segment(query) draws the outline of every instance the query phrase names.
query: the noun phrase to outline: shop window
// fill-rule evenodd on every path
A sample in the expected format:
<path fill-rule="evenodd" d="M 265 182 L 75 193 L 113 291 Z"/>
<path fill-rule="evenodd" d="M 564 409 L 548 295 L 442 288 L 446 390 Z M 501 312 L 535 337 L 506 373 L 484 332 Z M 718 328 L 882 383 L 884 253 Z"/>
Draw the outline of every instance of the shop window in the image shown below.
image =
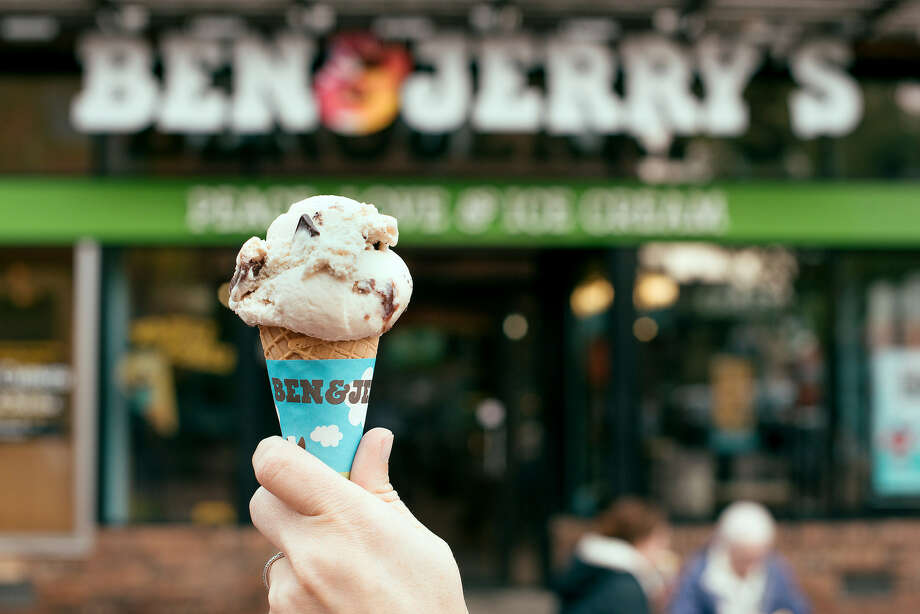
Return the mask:
<path fill-rule="evenodd" d="M 575 356 L 584 356 L 581 380 L 586 392 L 584 418 L 569 419 L 574 438 L 581 423 L 590 454 L 575 455 L 573 468 L 581 483 L 572 492 L 569 508 L 589 514 L 616 489 L 644 492 L 663 502 L 676 518 L 709 519 L 730 500 L 755 499 L 786 515 L 823 514 L 831 508 L 828 463 L 833 428 L 827 392 L 826 362 L 829 331 L 826 261 L 823 255 L 779 247 L 743 247 L 674 243 L 644 245 L 635 254 L 635 274 L 622 271 L 633 259 L 628 250 L 613 256 L 608 272 L 599 265 L 575 285 L 571 295 Z"/>
<path fill-rule="evenodd" d="M 729 247 L 710 244 L 649 244 L 639 249 L 634 298 L 637 317 L 633 331 L 638 343 L 640 421 L 649 487 L 677 517 L 708 518 L 728 502 L 740 499 L 760 500 L 782 514 L 822 513 L 828 509 L 827 493 L 830 416 L 826 393 L 827 299 L 823 280 L 827 269 L 821 256 L 779 247 Z"/>
<path fill-rule="evenodd" d="M 416 281 L 410 308 L 380 343 L 367 425 L 389 427 L 397 436 L 390 467 L 402 497 L 421 520 L 457 546 L 454 552 L 475 582 L 534 581 L 540 576 L 538 546 L 543 530 L 553 473 L 544 467 L 546 387 L 538 378 L 542 360 L 538 355 L 544 328 L 538 307 L 528 296 L 537 279 L 534 253 L 513 251 L 473 254 L 451 250 L 406 250 L 401 250 Z M 249 327 L 221 303 L 233 268 L 235 249 L 183 248 L 108 250 L 104 289 L 106 401 L 103 416 L 103 519 L 107 522 L 248 522 L 247 502 L 257 486 L 252 476 L 251 455 L 260 438 L 279 432 L 256 328 Z"/>
<path fill-rule="evenodd" d="M 71 346 L 73 296 L 72 255 L 71 249 L 1 249 L 0 254 L 0 487 L 0 534 L 57 534 L 73 531 L 75 497 L 72 467 L 74 463 L 73 394 Z"/>
<path fill-rule="evenodd" d="M 105 466 L 103 519 L 112 522 L 191 521 L 210 525 L 248 521 L 245 503 L 253 488 L 247 459 L 259 438 L 270 433 L 273 416 L 265 390 L 265 367 L 258 362 L 258 341 L 255 329 L 247 328 L 221 301 L 234 265 L 235 250 L 198 248 L 164 248 L 111 251 L 107 271 L 107 400 L 103 432 L 103 449 L 110 453 Z"/>
<path fill-rule="evenodd" d="M 920 499 L 920 379 L 920 257 L 913 252 L 877 252 L 848 255 L 841 266 L 842 289 L 839 304 L 841 345 L 838 383 L 842 432 L 835 461 L 848 470 L 839 490 L 842 503 L 848 510 L 869 506 L 879 509 L 898 510 L 912 509 Z"/>

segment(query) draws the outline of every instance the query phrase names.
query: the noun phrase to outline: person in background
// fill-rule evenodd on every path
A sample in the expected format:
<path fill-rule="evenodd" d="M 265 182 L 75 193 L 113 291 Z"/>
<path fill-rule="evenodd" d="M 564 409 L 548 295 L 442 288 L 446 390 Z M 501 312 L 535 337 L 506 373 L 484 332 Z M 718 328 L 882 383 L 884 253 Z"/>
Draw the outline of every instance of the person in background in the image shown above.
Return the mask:
<path fill-rule="evenodd" d="M 668 596 L 669 580 L 677 569 L 677 557 L 669 550 L 670 530 L 664 513 L 654 506 L 632 497 L 616 501 L 597 519 L 596 530 L 583 536 L 577 544 L 570 568 L 559 580 L 557 587 L 561 614 L 649 614 L 659 609 Z"/>
<path fill-rule="evenodd" d="M 807 614 L 811 608 L 796 584 L 788 567 L 773 550 L 776 528 L 770 513 L 760 504 L 749 502 L 736 502 L 727 507 L 720 516 L 714 538 L 709 546 L 687 565 L 671 609 L 671 614 Z"/>

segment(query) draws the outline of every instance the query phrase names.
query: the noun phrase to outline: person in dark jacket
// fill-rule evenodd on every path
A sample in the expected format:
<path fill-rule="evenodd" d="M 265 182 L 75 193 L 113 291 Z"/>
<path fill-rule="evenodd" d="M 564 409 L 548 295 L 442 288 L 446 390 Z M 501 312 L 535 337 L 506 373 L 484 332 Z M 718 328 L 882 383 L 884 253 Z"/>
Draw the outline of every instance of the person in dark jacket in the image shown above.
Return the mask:
<path fill-rule="evenodd" d="M 797 586 L 789 568 L 773 550 L 775 524 L 768 511 L 757 503 L 738 502 L 729 506 L 720 517 L 715 536 L 710 545 L 687 565 L 671 609 L 672 614 L 808 614 L 810 609 L 807 601 Z"/>
<path fill-rule="evenodd" d="M 668 568 L 676 569 L 676 558 L 669 549 L 669 529 L 665 516 L 658 508 L 637 499 L 630 498 L 616 502 L 597 519 L 595 532 L 588 533 L 578 541 L 570 568 L 557 582 L 557 591 L 560 601 L 560 614 L 651 614 L 666 596 L 668 585 Z"/>

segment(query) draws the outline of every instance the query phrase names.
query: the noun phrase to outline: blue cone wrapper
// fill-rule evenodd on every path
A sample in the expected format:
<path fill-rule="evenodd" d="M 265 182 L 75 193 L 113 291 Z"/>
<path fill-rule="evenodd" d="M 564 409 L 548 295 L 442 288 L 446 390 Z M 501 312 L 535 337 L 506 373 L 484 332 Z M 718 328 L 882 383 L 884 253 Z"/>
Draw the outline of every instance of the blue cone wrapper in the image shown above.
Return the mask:
<path fill-rule="evenodd" d="M 300 360 L 266 360 L 269 379 L 283 437 L 298 444 L 335 470 L 348 477 L 357 448 L 363 433 L 375 362 L 375 358 L 354 359 Z"/>

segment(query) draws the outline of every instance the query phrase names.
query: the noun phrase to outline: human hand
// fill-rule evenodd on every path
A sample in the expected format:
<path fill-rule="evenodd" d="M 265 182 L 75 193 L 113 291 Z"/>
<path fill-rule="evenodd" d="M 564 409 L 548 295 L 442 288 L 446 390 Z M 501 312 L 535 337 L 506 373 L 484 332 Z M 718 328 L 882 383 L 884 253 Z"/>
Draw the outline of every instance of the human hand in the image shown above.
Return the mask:
<path fill-rule="evenodd" d="M 388 461 L 394 435 L 379 427 L 365 434 L 357 451 L 349 482 L 312 455 L 277 436 L 261 441 L 253 456 L 253 465 L 260 487 L 250 501 L 250 515 L 256 528 L 286 555 L 271 566 L 269 596 L 270 614 L 384 613 L 389 614 L 415 614 L 422 611 L 443 614 L 467 614 L 459 572 L 449 546 L 420 523 L 400 500 L 388 478 Z"/>

